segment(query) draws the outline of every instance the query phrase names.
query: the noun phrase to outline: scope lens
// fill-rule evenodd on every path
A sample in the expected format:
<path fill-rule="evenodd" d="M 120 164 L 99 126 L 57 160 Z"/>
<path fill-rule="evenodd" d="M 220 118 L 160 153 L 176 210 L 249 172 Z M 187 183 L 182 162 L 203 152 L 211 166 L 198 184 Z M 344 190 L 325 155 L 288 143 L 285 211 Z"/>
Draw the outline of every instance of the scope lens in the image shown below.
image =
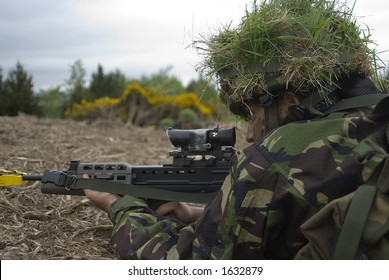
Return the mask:
<path fill-rule="evenodd" d="M 226 129 L 221 129 L 209 132 L 209 141 L 212 143 L 217 143 L 221 145 L 222 146 L 234 146 L 236 141 L 236 135 L 235 128 L 224 128 Z"/>

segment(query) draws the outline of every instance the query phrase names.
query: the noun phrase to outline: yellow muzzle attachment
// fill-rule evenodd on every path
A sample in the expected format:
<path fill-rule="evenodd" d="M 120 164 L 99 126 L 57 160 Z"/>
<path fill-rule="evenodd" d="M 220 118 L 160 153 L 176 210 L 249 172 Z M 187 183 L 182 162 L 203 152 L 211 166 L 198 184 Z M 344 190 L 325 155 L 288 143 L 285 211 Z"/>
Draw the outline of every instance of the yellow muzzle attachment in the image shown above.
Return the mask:
<path fill-rule="evenodd" d="M 28 174 L 18 171 L 10 171 L 2 169 L 0 169 L 0 187 L 17 186 L 21 186 L 28 182 L 24 180 L 23 179 L 23 175 L 27 175 Z"/>

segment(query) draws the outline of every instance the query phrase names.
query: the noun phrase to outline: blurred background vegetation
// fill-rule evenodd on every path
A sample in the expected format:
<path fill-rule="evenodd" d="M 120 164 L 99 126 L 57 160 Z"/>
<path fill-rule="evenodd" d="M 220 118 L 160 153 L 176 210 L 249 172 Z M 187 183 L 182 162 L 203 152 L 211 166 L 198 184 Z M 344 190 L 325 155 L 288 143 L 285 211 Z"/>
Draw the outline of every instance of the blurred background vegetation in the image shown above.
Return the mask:
<path fill-rule="evenodd" d="M 218 99 L 216 85 L 207 80 L 200 75 L 197 79 L 190 81 L 186 87 L 178 78 L 169 74 L 171 67 L 164 68 L 153 74 L 136 79 L 127 77 L 119 70 L 105 72 L 102 65 L 98 65 L 96 71 L 92 73 L 88 84 L 85 69 L 81 60 L 76 60 L 69 68 L 69 77 L 60 85 L 34 93 L 34 85 L 32 76 L 21 62 L 17 62 L 15 68 L 10 70 L 7 77 L 3 76 L 0 65 L 0 116 L 17 116 L 20 112 L 44 118 L 69 118 L 77 120 L 93 120 L 101 118 L 108 119 L 119 119 L 124 122 L 139 126 L 153 126 L 191 128 L 197 128 L 215 124 L 215 122 L 224 121 L 230 117 L 224 105 Z"/>

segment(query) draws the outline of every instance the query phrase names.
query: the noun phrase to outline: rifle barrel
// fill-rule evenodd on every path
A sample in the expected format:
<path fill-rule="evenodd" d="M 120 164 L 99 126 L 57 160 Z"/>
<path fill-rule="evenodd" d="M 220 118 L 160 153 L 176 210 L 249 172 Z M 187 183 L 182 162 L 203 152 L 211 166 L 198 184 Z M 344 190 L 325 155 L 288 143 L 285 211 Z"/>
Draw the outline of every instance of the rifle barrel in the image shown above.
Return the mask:
<path fill-rule="evenodd" d="M 41 181 L 42 179 L 42 175 L 38 174 L 39 175 L 23 175 L 22 178 L 24 181 Z"/>

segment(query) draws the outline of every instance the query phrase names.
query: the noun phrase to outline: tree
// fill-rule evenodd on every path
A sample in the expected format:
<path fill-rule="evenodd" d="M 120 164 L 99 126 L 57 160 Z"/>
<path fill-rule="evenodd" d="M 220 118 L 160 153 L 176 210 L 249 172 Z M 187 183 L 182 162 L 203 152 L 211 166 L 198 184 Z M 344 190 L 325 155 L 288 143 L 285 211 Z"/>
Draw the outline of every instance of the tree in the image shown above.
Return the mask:
<path fill-rule="evenodd" d="M 144 76 L 139 80 L 139 84 L 143 87 L 161 91 L 162 92 L 168 95 L 176 95 L 184 93 L 185 89 L 181 81 L 177 77 L 169 75 L 169 71 L 173 68 L 170 66 L 160 70 L 156 73 L 149 76 Z"/>
<path fill-rule="evenodd" d="M 3 81 L 2 68 L 0 68 L 0 101 L 0 116 L 5 115 L 6 113 L 6 109 L 8 105 L 7 104 L 7 98 L 4 90 Z"/>
<path fill-rule="evenodd" d="M 65 92 L 61 91 L 60 86 L 46 90 L 43 90 L 39 93 L 38 98 L 38 103 L 44 117 L 51 118 L 63 118 L 64 110 L 65 112 L 65 107 L 68 102 L 68 97 Z"/>
<path fill-rule="evenodd" d="M 0 66 L 0 94 L 2 92 L 3 88 L 3 80 L 2 69 Z"/>
<path fill-rule="evenodd" d="M 99 63 L 98 68 L 96 73 L 92 73 L 92 76 L 90 85 L 89 89 L 94 100 L 95 99 L 100 98 L 106 95 L 107 91 L 105 88 L 105 77 L 103 68 Z"/>
<path fill-rule="evenodd" d="M 127 79 L 123 73 L 119 70 L 118 69 L 116 70 L 111 72 L 107 74 L 106 78 L 107 88 L 110 89 L 110 97 L 120 97 L 123 93 L 128 83 L 127 84 Z"/>
<path fill-rule="evenodd" d="M 230 115 L 229 111 L 224 103 L 220 101 L 219 96 L 216 85 L 211 81 L 210 81 L 205 78 L 200 74 L 197 80 L 191 80 L 188 85 L 186 89 L 187 92 L 192 92 L 198 95 L 201 102 L 210 106 L 217 112 L 217 120 L 229 119 Z"/>
<path fill-rule="evenodd" d="M 105 74 L 104 73 L 103 67 L 99 64 L 96 72 L 92 74 L 91 82 L 90 85 L 89 90 L 93 99 L 96 99 L 104 97 L 120 97 L 123 93 L 125 89 L 126 85 L 126 80 L 125 75 L 118 70 Z"/>
<path fill-rule="evenodd" d="M 201 75 L 198 76 L 200 77 L 196 80 L 191 80 L 186 88 L 186 91 L 196 93 L 199 97 L 200 101 L 207 104 L 208 103 L 212 101 L 212 102 L 217 103 L 218 101 L 218 94 L 215 86 L 211 82 L 207 80 Z"/>
<path fill-rule="evenodd" d="M 5 107 L 2 113 L 6 115 L 15 116 L 20 112 L 23 112 L 29 114 L 38 114 L 39 110 L 36 98 L 33 94 L 33 87 L 32 76 L 26 72 L 23 66 L 20 62 L 17 62 L 15 69 L 11 69 L 6 80 L 5 81 L 2 86 L 3 90 L 2 89 L 4 99 Z"/>
<path fill-rule="evenodd" d="M 74 62 L 74 64 L 70 65 L 70 75 L 69 79 L 65 81 L 66 93 L 69 97 L 70 106 L 75 103 L 79 103 L 83 99 L 90 100 L 90 95 L 85 85 L 86 81 L 85 82 L 86 71 L 80 59 L 79 59 Z"/>

